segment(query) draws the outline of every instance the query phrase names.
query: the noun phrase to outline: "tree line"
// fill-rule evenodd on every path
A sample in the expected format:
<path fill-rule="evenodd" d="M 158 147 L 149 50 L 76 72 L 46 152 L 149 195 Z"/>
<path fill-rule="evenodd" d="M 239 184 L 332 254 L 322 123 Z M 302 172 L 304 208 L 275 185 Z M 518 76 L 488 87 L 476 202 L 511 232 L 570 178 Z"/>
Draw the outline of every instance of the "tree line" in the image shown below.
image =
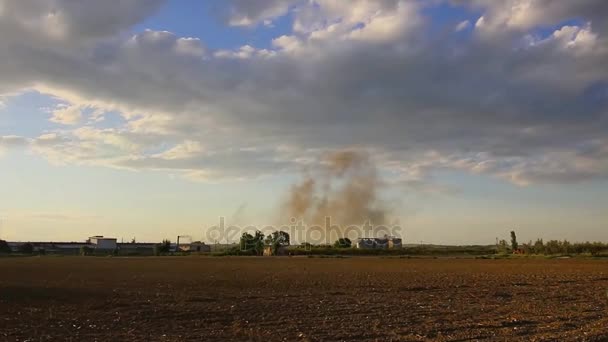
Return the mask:
<path fill-rule="evenodd" d="M 541 238 L 538 238 L 534 243 L 531 239 L 528 243 L 518 243 L 516 235 L 514 231 L 511 231 L 511 239 L 510 244 L 505 240 L 500 240 L 497 245 L 497 253 L 502 254 L 510 253 L 523 254 L 551 255 L 562 254 L 589 254 L 593 256 L 608 252 L 608 243 L 598 242 L 570 242 L 567 240 L 551 240 L 545 241 Z"/>
<path fill-rule="evenodd" d="M 497 242 L 495 249 L 496 254 L 562 255 L 576 255 L 585 254 L 593 256 L 608 255 L 608 243 L 598 242 L 570 242 L 566 240 L 551 240 L 545 241 L 541 238 L 525 243 L 519 243 L 515 231 L 510 232 L 510 242 L 504 239 Z M 240 239 L 239 246 L 227 251 L 227 254 L 238 255 L 263 255 L 265 248 L 270 248 L 271 254 L 276 255 L 283 248 L 290 246 L 290 237 L 288 233 L 283 231 L 277 231 L 265 236 L 260 230 L 253 233 L 243 233 Z M 329 253 L 328 249 L 343 252 L 348 254 L 353 245 L 352 241 L 347 238 L 340 238 L 331 246 L 314 246 L 306 244 L 290 249 L 290 253 L 299 254 L 299 248 L 306 251 L 315 249 L 318 253 L 322 248 L 324 253 Z M 390 252 L 400 254 L 414 254 L 421 255 L 433 252 L 421 246 L 398 249 Z M 154 247 L 154 255 L 165 255 L 171 253 L 171 242 L 167 239 Z M 21 254 L 35 254 L 34 244 L 26 243 L 20 245 L 16 253 Z M 6 241 L 0 239 L 0 254 L 6 255 L 13 252 Z M 94 250 L 88 246 L 83 246 L 80 251 L 80 255 L 92 255 Z M 467 254 L 474 252 L 484 252 L 469 248 L 462 251 L 453 249 L 447 251 L 456 253 L 460 251 Z M 485 253 L 492 253 L 492 246 L 485 246 Z M 370 251 L 360 251 L 364 253 L 383 252 L 374 250 Z M 44 254 L 44 250 L 38 250 L 37 254 Z"/>

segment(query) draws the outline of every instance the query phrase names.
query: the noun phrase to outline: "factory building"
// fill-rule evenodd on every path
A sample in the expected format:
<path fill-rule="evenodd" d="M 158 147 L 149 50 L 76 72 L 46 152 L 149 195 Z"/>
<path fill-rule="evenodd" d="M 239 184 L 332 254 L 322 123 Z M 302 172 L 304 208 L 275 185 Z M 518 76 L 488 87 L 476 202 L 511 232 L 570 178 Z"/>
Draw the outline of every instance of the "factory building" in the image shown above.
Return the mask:
<path fill-rule="evenodd" d="M 204 243 L 205 242 L 195 241 L 197 242 L 192 242 L 188 244 L 181 244 L 178 246 L 178 250 L 182 252 L 211 252 L 211 246 Z"/>
<path fill-rule="evenodd" d="M 109 238 L 101 236 L 93 236 L 93 237 L 88 238 L 87 243 L 97 250 L 116 250 L 118 246 L 117 245 L 117 239 L 115 238 Z"/>

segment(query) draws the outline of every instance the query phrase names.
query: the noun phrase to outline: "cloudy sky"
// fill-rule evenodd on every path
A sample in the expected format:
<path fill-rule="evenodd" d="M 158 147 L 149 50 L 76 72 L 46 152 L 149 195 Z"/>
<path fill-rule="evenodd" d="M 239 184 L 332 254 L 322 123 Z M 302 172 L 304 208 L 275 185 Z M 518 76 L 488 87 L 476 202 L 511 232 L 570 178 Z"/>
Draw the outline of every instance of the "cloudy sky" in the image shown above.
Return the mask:
<path fill-rule="evenodd" d="M 131 0 L 122 1 L 0 0 L 0 238 L 15 240 L 81 240 L 96 234 L 153 241 L 183 233 L 201 237 L 203 228 L 216 223 L 219 215 L 239 224 L 273 224 L 285 190 L 318 163 L 322 154 L 343 149 L 368 152 L 384 182 L 380 194 L 405 230 L 405 240 L 441 243 L 489 243 L 515 229 L 522 240 L 535 239 L 608 240 L 608 2 L 604 0 L 349 0 L 224 0 L 190 1 Z"/>

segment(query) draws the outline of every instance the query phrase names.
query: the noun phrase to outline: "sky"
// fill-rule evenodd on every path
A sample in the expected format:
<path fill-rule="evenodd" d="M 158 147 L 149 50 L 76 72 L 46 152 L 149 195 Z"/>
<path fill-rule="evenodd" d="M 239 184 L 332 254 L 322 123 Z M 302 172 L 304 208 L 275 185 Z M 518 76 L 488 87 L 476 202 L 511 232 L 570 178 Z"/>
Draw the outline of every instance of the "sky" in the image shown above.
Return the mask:
<path fill-rule="evenodd" d="M 223 218 L 236 225 L 277 224 L 293 186 L 326 165 L 328 155 L 352 150 L 365 156 L 377 176 L 370 205 L 381 203 L 391 221 L 402 226 L 405 243 L 490 244 L 515 230 L 521 242 L 537 238 L 608 241 L 608 22 L 608 2 L 601 0 L 348 0 L 218 0 L 196 1 L 128 0 L 120 1 L 0 0 L 0 239 L 20 241 L 82 241 L 93 234 L 152 242 L 185 234 L 205 241 L 205 230 Z"/>

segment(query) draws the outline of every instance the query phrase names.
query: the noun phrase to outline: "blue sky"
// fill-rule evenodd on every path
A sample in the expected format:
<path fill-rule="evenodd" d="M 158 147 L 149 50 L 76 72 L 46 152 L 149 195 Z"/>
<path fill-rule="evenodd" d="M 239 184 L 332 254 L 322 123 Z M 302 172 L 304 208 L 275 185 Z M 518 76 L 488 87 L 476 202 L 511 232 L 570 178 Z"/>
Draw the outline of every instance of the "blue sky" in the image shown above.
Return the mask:
<path fill-rule="evenodd" d="M 257 25 L 253 27 L 233 27 L 225 25 L 224 19 L 221 15 L 228 5 L 219 1 L 203 2 L 191 2 L 186 6 L 178 1 L 165 3 L 157 13 L 134 27 L 134 31 L 141 31 L 146 29 L 157 30 L 168 30 L 180 36 L 200 38 L 207 47 L 214 49 L 233 49 L 245 45 L 251 45 L 260 48 L 270 48 L 271 40 L 282 35 L 290 33 L 293 20 L 293 16 L 289 14 L 273 20 L 271 25 Z"/>
<path fill-rule="evenodd" d="M 383 223 L 398 222 L 405 227 L 405 241 L 436 243 L 492 243 L 515 229 L 522 241 L 534 239 L 606 240 L 608 190 L 608 47 L 608 7 L 600 0 L 583 3 L 564 1 L 447 1 L 385 0 L 341 2 L 292 0 L 244 1 L 133 1 L 77 4 L 67 1 L 32 1 L 30 5 L 0 0 L 0 140 L 1 238 L 12 240 L 81 240 L 99 234 L 143 241 L 156 241 L 186 233 L 205 240 L 205 227 L 217 224 L 220 215 L 241 225 L 277 224 L 288 216 L 297 215 L 311 223 L 323 213 L 350 224 L 382 212 Z M 307 207 L 295 211 L 294 200 L 304 198 Z"/>

